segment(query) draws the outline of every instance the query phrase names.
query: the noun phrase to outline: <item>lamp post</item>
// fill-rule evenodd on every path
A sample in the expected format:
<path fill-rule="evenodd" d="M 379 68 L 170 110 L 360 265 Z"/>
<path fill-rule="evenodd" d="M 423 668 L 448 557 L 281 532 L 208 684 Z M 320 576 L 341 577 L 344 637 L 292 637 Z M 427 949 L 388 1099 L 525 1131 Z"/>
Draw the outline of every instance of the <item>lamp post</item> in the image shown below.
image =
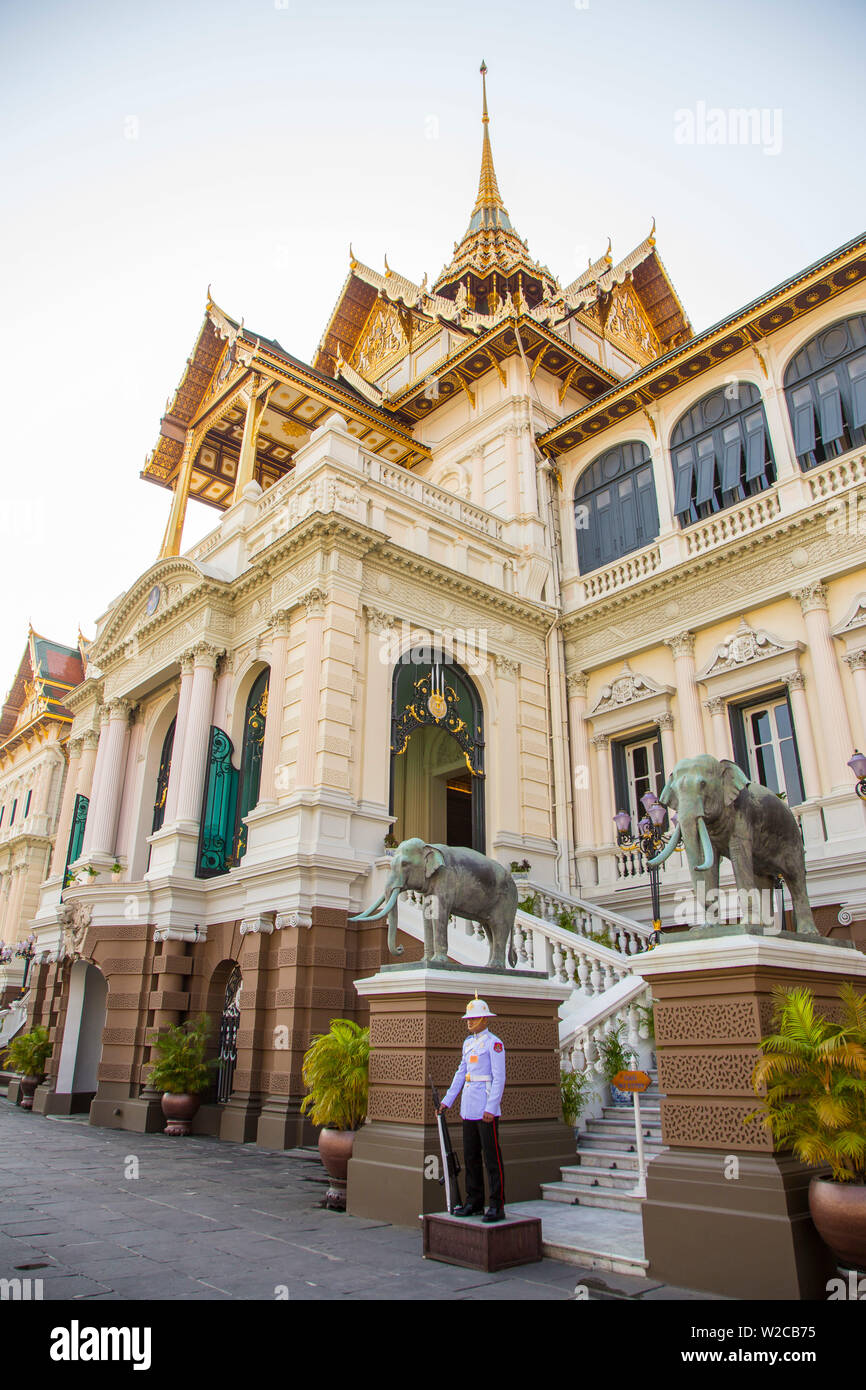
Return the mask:
<path fill-rule="evenodd" d="M 847 764 L 851 769 L 857 781 L 855 789 L 856 795 L 862 800 L 866 801 L 866 756 L 855 749 L 853 756 L 849 759 Z"/>
<path fill-rule="evenodd" d="M 633 837 L 631 815 L 626 811 L 618 811 L 613 818 L 617 831 L 617 844 L 619 848 L 640 851 L 646 861 L 650 861 L 660 853 L 669 838 L 662 829 L 668 814 L 667 809 L 650 790 L 640 800 L 646 814 L 638 821 L 637 836 Z M 653 931 L 659 934 L 661 927 L 659 866 L 647 862 L 649 874 L 653 923 Z M 671 811 L 671 823 L 677 814 Z"/>

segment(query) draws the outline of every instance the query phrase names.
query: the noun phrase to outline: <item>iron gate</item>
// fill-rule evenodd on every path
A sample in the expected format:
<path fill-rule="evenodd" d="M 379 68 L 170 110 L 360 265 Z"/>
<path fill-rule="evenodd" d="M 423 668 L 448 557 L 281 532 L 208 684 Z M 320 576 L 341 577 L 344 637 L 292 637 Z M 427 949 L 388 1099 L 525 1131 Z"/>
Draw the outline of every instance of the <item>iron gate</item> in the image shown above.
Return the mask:
<path fill-rule="evenodd" d="M 237 1038 L 240 1015 L 240 997 L 242 986 L 242 974 L 240 968 L 236 963 L 231 971 L 226 987 L 220 1026 L 217 1077 L 217 1102 L 222 1104 L 229 1100 L 233 1086 L 233 1080 L 237 1058 Z"/>

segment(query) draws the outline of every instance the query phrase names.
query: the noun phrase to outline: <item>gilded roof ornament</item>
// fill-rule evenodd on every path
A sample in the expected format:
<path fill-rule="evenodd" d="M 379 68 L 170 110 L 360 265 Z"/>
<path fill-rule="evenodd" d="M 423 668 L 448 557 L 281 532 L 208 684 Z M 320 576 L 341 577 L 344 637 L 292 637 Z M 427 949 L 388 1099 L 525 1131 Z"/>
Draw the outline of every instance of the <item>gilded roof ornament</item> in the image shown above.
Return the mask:
<path fill-rule="evenodd" d="M 652 226 L 649 235 L 647 239 L 650 246 L 654 247 L 656 243 L 655 230 L 656 232 L 656 218 L 653 216 Z"/>

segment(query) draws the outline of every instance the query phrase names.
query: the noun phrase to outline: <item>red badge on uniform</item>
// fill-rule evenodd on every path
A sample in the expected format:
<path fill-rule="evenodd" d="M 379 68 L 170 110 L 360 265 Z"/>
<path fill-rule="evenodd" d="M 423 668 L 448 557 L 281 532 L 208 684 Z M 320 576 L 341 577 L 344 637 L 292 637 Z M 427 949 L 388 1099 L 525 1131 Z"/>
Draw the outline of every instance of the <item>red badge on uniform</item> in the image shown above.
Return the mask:
<path fill-rule="evenodd" d="M 494 1045 L 494 1052 L 503 1052 L 503 1044 L 500 1042 L 496 1042 Z"/>

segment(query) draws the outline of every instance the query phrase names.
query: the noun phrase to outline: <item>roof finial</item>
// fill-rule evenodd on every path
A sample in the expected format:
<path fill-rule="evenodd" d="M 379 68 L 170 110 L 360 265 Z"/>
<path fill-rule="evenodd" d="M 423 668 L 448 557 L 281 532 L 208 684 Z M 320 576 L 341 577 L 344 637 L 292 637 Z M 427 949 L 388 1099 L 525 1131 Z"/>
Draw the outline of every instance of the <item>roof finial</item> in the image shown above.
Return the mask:
<path fill-rule="evenodd" d="M 485 62 L 482 58 L 482 63 L 480 69 L 480 73 L 482 76 L 483 102 L 483 111 L 482 120 L 486 125 L 489 121 L 487 105 L 486 88 L 486 79 L 487 67 Z"/>

